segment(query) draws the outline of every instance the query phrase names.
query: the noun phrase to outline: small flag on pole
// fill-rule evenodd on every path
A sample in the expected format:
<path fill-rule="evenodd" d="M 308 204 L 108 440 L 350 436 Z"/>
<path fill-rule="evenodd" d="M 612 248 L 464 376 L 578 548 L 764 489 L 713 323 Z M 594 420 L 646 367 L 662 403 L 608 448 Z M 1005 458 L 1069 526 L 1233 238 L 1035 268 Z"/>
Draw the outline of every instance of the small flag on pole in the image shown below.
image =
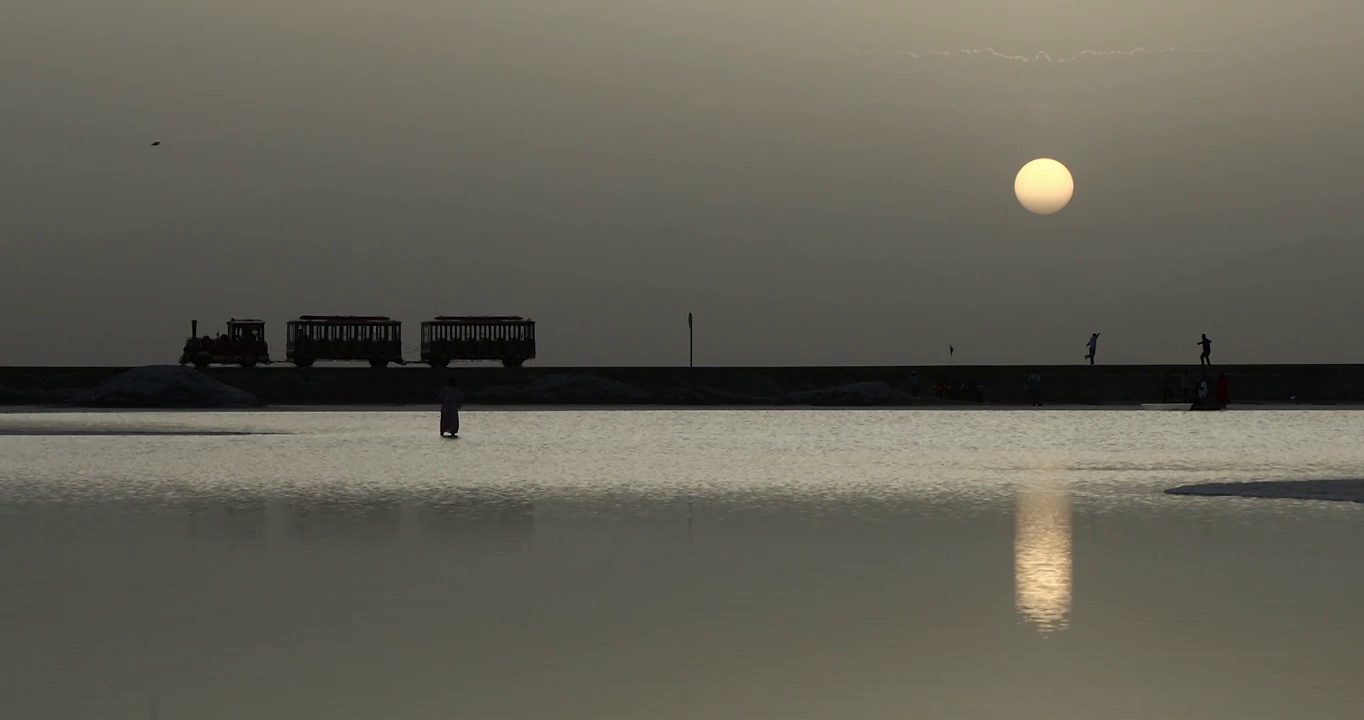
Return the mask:
<path fill-rule="evenodd" d="M 949 355 L 954 355 L 954 347 L 950 345 L 949 346 Z"/>

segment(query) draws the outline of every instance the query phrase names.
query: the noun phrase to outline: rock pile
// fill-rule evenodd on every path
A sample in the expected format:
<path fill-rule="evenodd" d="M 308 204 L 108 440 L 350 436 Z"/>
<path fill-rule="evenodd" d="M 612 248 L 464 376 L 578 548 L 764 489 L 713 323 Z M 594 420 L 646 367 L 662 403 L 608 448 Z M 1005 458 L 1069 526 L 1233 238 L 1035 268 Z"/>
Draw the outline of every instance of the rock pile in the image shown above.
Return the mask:
<path fill-rule="evenodd" d="M 161 365 L 136 368 L 114 377 L 98 387 L 78 394 L 66 400 L 65 405 L 76 407 L 132 408 L 227 408 L 260 406 L 260 402 L 255 396 L 215 380 L 194 369 L 176 365 Z"/>

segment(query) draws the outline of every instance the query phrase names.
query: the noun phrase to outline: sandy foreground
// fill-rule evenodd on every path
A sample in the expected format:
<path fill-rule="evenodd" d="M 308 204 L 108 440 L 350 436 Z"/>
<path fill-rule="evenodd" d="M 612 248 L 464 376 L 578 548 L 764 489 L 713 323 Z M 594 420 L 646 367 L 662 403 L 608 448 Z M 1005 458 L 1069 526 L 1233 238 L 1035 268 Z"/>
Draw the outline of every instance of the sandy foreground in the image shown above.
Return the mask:
<path fill-rule="evenodd" d="M 1347 479 L 1343 480 L 1315 480 L 1208 483 L 1183 486 L 1167 489 L 1167 494 L 1195 496 L 1339 501 L 1364 503 L 1364 479 Z"/>

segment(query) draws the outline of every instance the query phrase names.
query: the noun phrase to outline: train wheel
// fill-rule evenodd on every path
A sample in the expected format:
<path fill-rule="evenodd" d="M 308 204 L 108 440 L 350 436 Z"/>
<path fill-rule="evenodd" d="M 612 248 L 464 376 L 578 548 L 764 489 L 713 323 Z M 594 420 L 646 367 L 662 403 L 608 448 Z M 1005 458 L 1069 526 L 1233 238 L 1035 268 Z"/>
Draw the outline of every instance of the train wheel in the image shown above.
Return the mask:
<path fill-rule="evenodd" d="M 502 360 L 503 366 L 509 368 L 516 368 L 521 367 L 524 362 L 524 358 L 506 358 Z"/>
<path fill-rule="evenodd" d="M 428 361 L 428 364 L 433 368 L 446 368 L 450 363 L 450 359 L 446 356 L 441 358 L 433 358 Z"/>
<path fill-rule="evenodd" d="M 194 366 L 201 369 L 207 367 L 211 364 L 211 358 L 206 356 L 198 356 L 193 359 Z"/>
<path fill-rule="evenodd" d="M 382 368 L 386 367 L 389 363 L 388 359 L 378 358 L 371 358 L 369 361 L 370 366 L 373 368 Z"/>
<path fill-rule="evenodd" d="M 241 360 L 241 367 L 254 367 L 257 363 L 257 357 L 253 355 L 245 355 Z"/>
<path fill-rule="evenodd" d="M 293 361 L 297 368 L 307 368 L 312 366 L 314 361 L 313 358 L 307 357 L 294 357 Z"/>

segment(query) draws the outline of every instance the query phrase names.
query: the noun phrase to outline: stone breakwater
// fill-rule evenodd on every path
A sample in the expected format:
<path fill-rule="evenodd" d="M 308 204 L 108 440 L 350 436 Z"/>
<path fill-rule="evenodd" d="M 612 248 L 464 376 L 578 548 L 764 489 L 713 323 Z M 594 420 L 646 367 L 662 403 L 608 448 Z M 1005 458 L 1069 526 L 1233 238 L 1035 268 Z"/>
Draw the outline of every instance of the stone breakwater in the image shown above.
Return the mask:
<path fill-rule="evenodd" d="M 1035 368 L 1043 378 L 1043 403 L 1072 405 L 1129 405 L 1161 401 L 1167 378 L 1177 394 L 1180 375 L 1202 376 L 1198 366 L 1113 366 L 721 367 L 502 368 L 476 365 L 437 370 L 420 366 L 379 369 L 350 365 L 322 366 L 304 369 L 278 365 L 257 368 L 217 367 L 202 371 L 205 376 L 248 394 L 268 405 L 383 405 L 434 404 L 447 376 L 457 376 L 470 404 L 501 405 L 553 405 L 804 406 L 1027 405 L 1026 378 Z M 1238 365 L 1213 368 L 1211 378 L 1223 371 L 1229 378 L 1233 403 L 1364 404 L 1364 365 Z M 132 368 L 122 367 L 0 367 L 0 405 L 60 405 L 97 388 Z M 916 397 L 911 392 L 910 373 L 917 369 L 923 391 Z M 941 381 L 951 388 L 940 396 L 934 389 Z"/>

